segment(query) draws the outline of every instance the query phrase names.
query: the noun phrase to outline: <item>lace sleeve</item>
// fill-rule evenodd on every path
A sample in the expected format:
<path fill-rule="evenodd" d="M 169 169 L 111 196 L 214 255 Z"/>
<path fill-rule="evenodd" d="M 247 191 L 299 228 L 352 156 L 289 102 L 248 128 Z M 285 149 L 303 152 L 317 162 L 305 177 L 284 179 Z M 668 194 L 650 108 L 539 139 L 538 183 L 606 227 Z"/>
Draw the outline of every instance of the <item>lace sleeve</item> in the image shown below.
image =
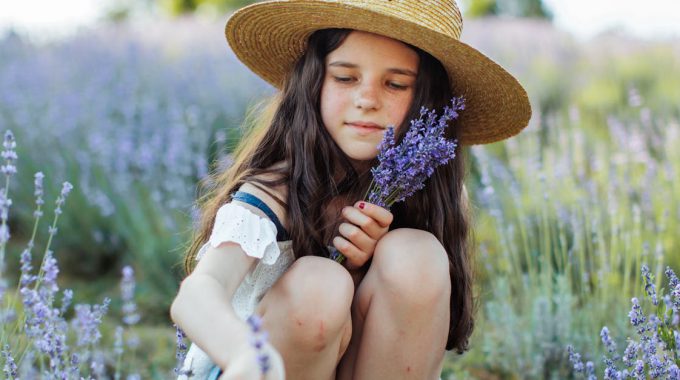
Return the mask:
<path fill-rule="evenodd" d="M 224 242 L 233 242 L 239 244 L 248 256 L 254 257 L 269 265 L 274 264 L 280 255 L 280 250 L 276 241 L 277 230 L 275 224 L 269 219 L 258 215 L 238 204 L 232 202 L 221 206 L 217 212 L 214 226 L 209 240 L 202 246 L 197 254 L 196 260 L 200 260 L 210 246 L 215 248 Z"/>

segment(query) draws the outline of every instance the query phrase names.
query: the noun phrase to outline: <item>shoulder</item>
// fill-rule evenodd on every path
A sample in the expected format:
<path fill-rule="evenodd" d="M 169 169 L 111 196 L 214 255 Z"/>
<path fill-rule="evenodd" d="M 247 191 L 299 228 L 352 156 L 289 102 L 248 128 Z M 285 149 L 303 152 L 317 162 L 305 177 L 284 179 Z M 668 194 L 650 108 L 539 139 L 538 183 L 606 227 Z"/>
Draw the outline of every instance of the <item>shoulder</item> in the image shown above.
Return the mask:
<path fill-rule="evenodd" d="M 261 183 L 257 180 L 270 181 L 278 179 L 275 174 L 262 174 L 255 177 L 241 185 L 238 190 L 244 192 L 251 194 L 258 198 L 268 206 L 276 215 L 285 229 L 288 229 L 287 216 L 287 208 L 284 206 L 287 199 L 287 187 L 285 183 L 277 186 L 269 186 Z M 259 215 L 267 217 L 262 211 L 255 207 L 239 201 L 235 201 Z M 283 164 L 276 164 L 271 168 L 281 168 Z"/>

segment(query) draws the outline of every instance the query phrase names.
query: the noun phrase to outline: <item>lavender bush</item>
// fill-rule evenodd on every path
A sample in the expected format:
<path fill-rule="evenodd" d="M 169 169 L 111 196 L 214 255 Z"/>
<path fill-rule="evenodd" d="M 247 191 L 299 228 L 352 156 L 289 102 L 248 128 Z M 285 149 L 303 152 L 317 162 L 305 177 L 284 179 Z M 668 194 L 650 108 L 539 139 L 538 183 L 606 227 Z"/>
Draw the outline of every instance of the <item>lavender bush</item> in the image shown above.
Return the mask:
<path fill-rule="evenodd" d="M 47 228 L 48 240 L 42 257 L 36 255 L 35 238 L 41 226 L 40 222 L 44 214 L 43 172 L 34 174 L 34 226 L 29 242 L 20 255 L 20 271 L 16 289 L 11 289 L 7 280 L 5 255 L 13 253 L 7 247 L 12 232 L 8 223 L 9 210 L 13 203 L 8 192 L 11 178 L 17 173 L 16 162 L 18 157 L 13 134 L 8 130 L 4 136 L 1 171 L 5 179 L 5 186 L 0 192 L 0 342 L 2 357 L 0 361 L 5 379 L 69 379 L 88 378 L 139 379 L 134 358 L 139 339 L 131 328 L 141 319 L 135 304 L 135 282 L 133 268 L 125 266 L 120 284 L 122 304 L 122 321 L 116 328 L 113 347 L 103 345 L 102 324 L 109 310 L 111 299 L 105 296 L 100 304 L 73 303 L 75 294 L 69 289 L 61 289 L 58 283 L 59 267 L 50 246 L 58 231 L 57 225 L 67 198 L 73 187 L 65 181 L 55 203 L 53 222 Z M 35 272 L 33 265 L 36 258 L 41 263 Z"/>
<path fill-rule="evenodd" d="M 225 47 L 223 37 L 201 22 L 186 22 L 115 26 L 90 30 L 71 39 L 44 46 L 32 44 L 18 36 L 0 37 L 0 125 L 13 129 L 24 144 L 20 151 L 27 171 L 20 172 L 15 185 L 23 190 L 29 188 L 33 179 L 27 174 L 40 168 L 52 178 L 71 177 L 75 187 L 70 199 L 78 211 L 62 217 L 60 227 L 64 233 L 54 247 L 55 253 L 69 251 L 60 258 L 69 274 L 96 276 L 109 274 L 110 263 L 135 262 L 155 263 L 140 268 L 140 287 L 147 290 L 140 301 L 147 310 L 163 316 L 176 286 L 182 243 L 186 242 L 191 224 L 195 184 L 210 171 L 209 163 L 226 154 L 241 133 L 237 127 L 251 98 L 269 91 L 269 87 L 240 65 Z M 15 211 L 15 220 L 24 230 L 31 227 L 30 198 L 26 192 L 18 191 L 15 196 L 20 206 Z M 45 181 L 46 191 L 58 191 L 58 185 Z"/>
<path fill-rule="evenodd" d="M 621 355 L 606 326 L 601 329 L 600 336 L 607 353 L 602 358 L 604 379 L 663 379 L 676 380 L 680 378 L 680 281 L 673 270 L 668 266 L 664 272 L 668 280 L 669 293 L 664 296 L 663 291 L 657 296 L 656 288 L 653 281 L 654 276 L 650 272 L 647 266 L 643 265 L 641 270 L 645 285 L 645 291 L 651 302 L 652 310 L 648 314 L 644 314 L 639 300 L 635 297 L 631 299 L 632 307 L 628 314 L 630 322 L 636 333 L 636 339 L 629 337 L 626 342 L 625 352 Z M 573 346 L 568 346 L 567 351 L 575 373 L 588 380 L 597 379 L 595 367 L 592 361 L 587 361 L 584 366 L 580 353 L 575 352 Z"/>
<path fill-rule="evenodd" d="M 673 180 L 680 171 L 680 154 L 675 147 L 680 143 L 680 124 L 673 117 L 652 119 L 644 101 L 632 95 L 626 114 L 637 109 L 637 116 L 610 115 L 607 126 L 611 137 L 604 141 L 587 139 L 579 108 L 574 107 L 561 118 L 555 117 L 544 131 L 535 123 L 524 134 L 502 144 L 507 160 L 501 160 L 493 146 L 472 148 L 479 183 L 473 181 L 470 193 L 480 207 L 476 233 L 480 249 L 480 281 L 484 302 L 477 331 L 484 331 L 474 336 L 473 350 L 460 361 L 469 367 L 473 363 L 486 371 L 535 379 L 568 377 L 572 369 L 563 349 L 569 342 L 579 351 L 590 350 L 591 357 L 599 357 L 607 352 L 597 344 L 601 327 L 607 325 L 612 336 L 632 336 L 635 332 L 629 324 L 610 316 L 625 313 L 627 303 L 641 283 L 641 278 L 630 275 L 645 262 L 650 263 L 650 272 L 658 279 L 663 272 L 662 262 L 679 265 L 680 256 L 675 254 L 680 243 L 675 233 L 680 227 L 680 202 Z"/>

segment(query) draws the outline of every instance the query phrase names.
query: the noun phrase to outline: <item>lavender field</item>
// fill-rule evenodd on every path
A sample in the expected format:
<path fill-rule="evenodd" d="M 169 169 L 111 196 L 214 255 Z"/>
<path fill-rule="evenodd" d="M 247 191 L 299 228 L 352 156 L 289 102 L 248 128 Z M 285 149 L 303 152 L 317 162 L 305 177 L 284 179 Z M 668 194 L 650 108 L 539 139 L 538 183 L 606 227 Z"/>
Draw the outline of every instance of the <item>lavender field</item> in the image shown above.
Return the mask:
<path fill-rule="evenodd" d="M 81 32 L 68 40 L 38 45 L 13 34 L 0 39 L 0 131 L 4 136 L 0 200 L 0 364 L 4 378 L 169 378 L 176 364 L 176 332 L 166 312 L 181 278 L 181 256 L 192 226 L 197 182 L 213 169 L 228 163 L 229 152 L 239 138 L 247 109 L 273 90 L 238 63 L 222 38 L 223 25 L 185 19 L 152 24 L 107 26 Z M 680 378 L 680 281 L 680 185 L 680 41 L 641 41 L 611 34 L 581 43 L 539 21 L 486 20 L 468 21 L 462 37 L 512 71 L 527 88 L 535 111 L 528 129 L 519 136 L 502 143 L 471 148 L 469 185 L 476 225 L 478 320 L 470 351 L 463 356 L 449 355 L 442 378 L 469 379 Z"/>

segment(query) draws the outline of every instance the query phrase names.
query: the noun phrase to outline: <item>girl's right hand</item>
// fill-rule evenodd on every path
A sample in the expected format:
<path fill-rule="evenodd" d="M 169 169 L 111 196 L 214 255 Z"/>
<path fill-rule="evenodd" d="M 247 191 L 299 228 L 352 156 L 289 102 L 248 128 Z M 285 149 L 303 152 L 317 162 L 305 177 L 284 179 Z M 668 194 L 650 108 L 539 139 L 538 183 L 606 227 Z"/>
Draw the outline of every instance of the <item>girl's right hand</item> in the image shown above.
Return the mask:
<path fill-rule="evenodd" d="M 366 262 L 372 258 L 376 246 L 379 240 L 389 231 L 389 227 L 393 220 L 393 215 L 388 209 L 363 201 L 359 201 L 353 206 L 344 207 L 342 211 L 342 215 L 346 221 L 339 226 L 339 232 L 341 236 L 336 236 L 333 240 L 334 247 L 344 255 L 346 259 L 343 265 L 350 271 L 356 271 L 363 267 Z"/>
<path fill-rule="evenodd" d="M 263 376 L 257 357 L 257 351 L 250 346 L 246 349 L 240 350 L 220 377 L 219 380 L 285 380 L 285 371 L 282 358 L 278 351 L 268 342 L 263 347 L 263 351 L 268 355 L 269 359 L 270 367 L 267 373 Z"/>

